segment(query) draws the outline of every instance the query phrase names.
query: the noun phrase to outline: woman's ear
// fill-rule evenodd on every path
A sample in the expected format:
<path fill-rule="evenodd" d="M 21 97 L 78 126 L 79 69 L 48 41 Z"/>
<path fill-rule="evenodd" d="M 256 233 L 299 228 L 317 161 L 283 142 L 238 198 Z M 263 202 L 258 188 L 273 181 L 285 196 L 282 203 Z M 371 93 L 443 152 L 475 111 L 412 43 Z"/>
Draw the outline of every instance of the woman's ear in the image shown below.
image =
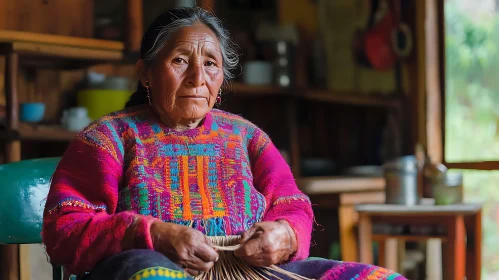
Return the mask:
<path fill-rule="evenodd" d="M 140 59 L 139 59 L 136 64 L 137 71 L 139 80 L 142 86 L 145 87 L 146 87 L 146 81 L 148 81 L 148 68 L 145 63 L 144 60 Z"/>

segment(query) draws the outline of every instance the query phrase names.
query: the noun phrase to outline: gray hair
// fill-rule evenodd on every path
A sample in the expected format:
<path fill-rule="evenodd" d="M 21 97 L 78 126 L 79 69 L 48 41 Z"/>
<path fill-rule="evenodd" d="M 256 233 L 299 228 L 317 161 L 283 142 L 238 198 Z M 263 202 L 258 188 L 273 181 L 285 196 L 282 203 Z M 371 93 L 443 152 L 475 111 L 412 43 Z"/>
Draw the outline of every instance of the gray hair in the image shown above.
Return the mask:
<path fill-rule="evenodd" d="M 224 83 L 225 83 L 234 78 L 234 70 L 238 68 L 239 56 L 237 46 L 231 39 L 228 31 L 223 26 L 220 20 L 210 12 L 198 7 L 191 8 L 183 8 L 175 9 L 164 14 L 160 17 L 164 16 L 169 17 L 166 24 L 156 27 L 157 35 L 150 46 L 146 46 L 147 51 L 141 58 L 145 61 L 146 65 L 153 65 L 156 57 L 161 50 L 166 44 L 171 35 L 183 27 L 191 26 L 196 23 L 202 23 L 211 29 L 217 37 L 220 43 L 220 48 L 222 53 L 223 63 Z M 142 48 L 145 47 L 143 41 Z M 143 48 L 141 52 L 145 51 Z"/>

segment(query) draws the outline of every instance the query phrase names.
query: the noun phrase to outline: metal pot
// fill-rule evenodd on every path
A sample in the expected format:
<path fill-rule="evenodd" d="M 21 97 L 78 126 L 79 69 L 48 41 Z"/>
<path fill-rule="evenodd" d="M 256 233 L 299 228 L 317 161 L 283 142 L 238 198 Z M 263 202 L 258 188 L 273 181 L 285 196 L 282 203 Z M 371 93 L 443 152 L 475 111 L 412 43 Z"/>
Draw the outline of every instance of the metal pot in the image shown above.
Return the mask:
<path fill-rule="evenodd" d="M 418 171 L 417 164 L 417 160 L 415 156 L 404 156 L 388 162 L 383 166 L 384 172 L 384 177 L 386 181 L 385 194 L 386 192 L 386 204 L 415 205 L 419 203 L 418 188 L 417 177 Z"/>

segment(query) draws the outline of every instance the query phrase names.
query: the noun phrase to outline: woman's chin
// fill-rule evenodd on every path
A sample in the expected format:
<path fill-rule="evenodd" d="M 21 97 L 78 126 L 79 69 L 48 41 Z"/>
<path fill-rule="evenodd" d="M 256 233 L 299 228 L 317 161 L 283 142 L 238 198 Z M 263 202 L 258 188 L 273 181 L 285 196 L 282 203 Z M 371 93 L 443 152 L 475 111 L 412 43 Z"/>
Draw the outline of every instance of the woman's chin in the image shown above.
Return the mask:
<path fill-rule="evenodd" d="M 210 107 L 206 106 L 203 107 L 195 105 L 190 105 L 192 106 L 186 106 L 186 108 L 181 108 L 183 107 L 178 108 L 182 111 L 182 117 L 188 119 L 201 119 L 205 117 L 206 115 L 211 109 Z"/>

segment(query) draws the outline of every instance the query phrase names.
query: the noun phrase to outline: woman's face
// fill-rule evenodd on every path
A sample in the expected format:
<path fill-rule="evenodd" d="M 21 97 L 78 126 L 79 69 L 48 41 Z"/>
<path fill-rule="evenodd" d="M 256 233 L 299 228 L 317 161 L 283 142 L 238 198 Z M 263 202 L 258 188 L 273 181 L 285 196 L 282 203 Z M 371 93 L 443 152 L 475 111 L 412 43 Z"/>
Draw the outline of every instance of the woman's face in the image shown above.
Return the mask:
<path fill-rule="evenodd" d="M 224 78 L 222 65 L 223 61 L 219 41 L 214 33 L 204 24 L 197 23 L 191 26 L 182 28 L 173 34 L 159 54 L 156 62 L 145 74 L 149 83 L 152 107 L 161 117 L 173 122 L 194 121 L 201 119 L 212 109 L 216 101 L 218 93 Z M 141 82 L 145 86 L 144 74 L 141 74 Z"/>

